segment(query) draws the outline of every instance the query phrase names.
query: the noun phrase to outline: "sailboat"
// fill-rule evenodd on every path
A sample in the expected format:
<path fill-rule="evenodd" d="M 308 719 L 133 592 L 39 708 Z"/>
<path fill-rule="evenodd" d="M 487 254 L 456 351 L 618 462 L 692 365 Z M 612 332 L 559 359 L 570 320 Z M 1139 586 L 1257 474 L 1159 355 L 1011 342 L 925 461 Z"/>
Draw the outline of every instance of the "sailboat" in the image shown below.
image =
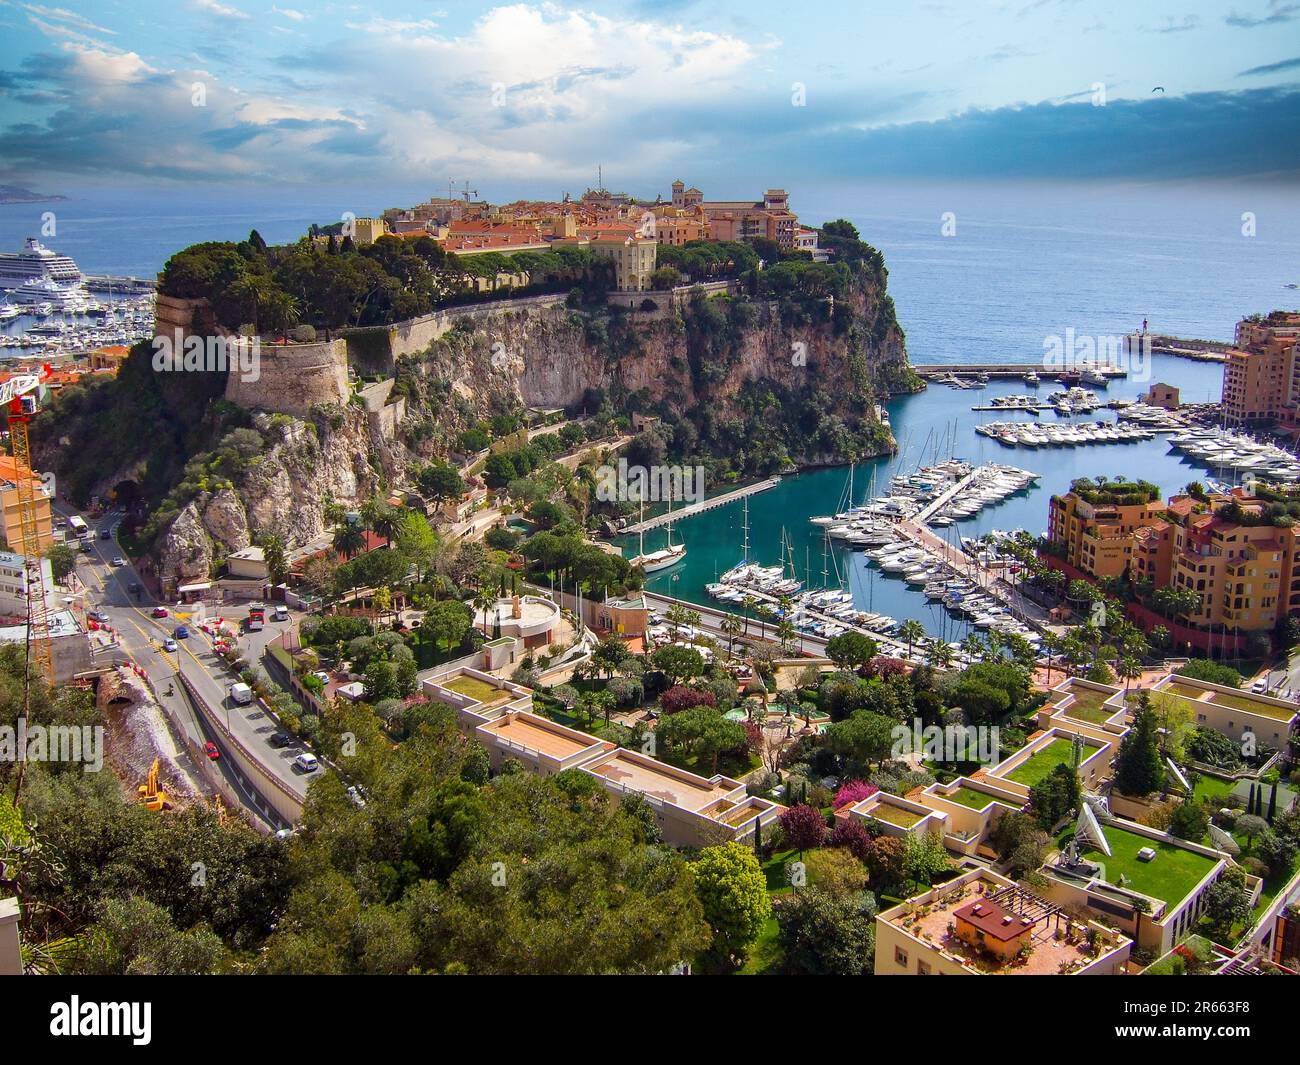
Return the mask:
<path fill-rule="evenodd" d="M 632 565 L 639 566 L 648 574 L 668 568 L 678 563 L 685 557 L 687 550 L 685 543 L 674 545 L 672 541 L 671 496 L 668 500 L 667 548 L 647 553 L 644 548 L 644 529 L 640 530 L 639 553 L 629 561 Z M 643 502 L 641 508 L 643 516 Z"/>

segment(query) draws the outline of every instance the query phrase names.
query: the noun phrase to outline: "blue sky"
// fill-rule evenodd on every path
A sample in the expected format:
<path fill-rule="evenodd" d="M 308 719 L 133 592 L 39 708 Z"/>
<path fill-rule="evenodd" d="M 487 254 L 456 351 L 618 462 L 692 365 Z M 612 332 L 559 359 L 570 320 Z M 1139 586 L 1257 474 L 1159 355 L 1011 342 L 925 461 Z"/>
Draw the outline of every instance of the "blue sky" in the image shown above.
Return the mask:
<path fill-rule="evenodd" d="M 212 185 L 444 181 L 451 177 L 527 191 L 581 190 L 603 163 L 608 184 L 639 194 L 662 190 L 671 176 L 739 185 L 856 177 L 1021 178 L 1295 178 L 1300 171 L 1300 2 L 1285 0 L 1094 2 L 1083 0 L 980 0 L 798 4 L 666 1 L 598 4 L 314 3 L 304 0 L 96 0 L 69 7 L 0 0 L 0 180 L 39 188 L 196 182 Z"/>

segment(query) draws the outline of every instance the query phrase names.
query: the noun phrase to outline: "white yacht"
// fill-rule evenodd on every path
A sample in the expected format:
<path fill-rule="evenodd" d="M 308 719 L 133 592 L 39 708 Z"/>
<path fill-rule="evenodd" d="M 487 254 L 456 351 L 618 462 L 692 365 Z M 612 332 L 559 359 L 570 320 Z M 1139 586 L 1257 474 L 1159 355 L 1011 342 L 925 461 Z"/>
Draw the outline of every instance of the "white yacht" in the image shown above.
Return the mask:
<path fill-rule="evenodd" d="M 15 288 L 29 281 L 45 279 L 62 284 L 81 285 L 83 279 L 80 270 L 74 261 L 47 248 L 34 238 L 28 238 L 21 252 L 15 253 L 0 252 L 0 289 Z"/>

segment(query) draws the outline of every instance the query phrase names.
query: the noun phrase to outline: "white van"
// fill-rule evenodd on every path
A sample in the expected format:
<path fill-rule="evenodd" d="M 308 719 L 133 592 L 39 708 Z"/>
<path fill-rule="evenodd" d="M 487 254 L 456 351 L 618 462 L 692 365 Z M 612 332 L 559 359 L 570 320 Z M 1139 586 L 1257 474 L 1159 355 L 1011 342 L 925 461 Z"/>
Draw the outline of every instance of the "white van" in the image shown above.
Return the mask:
<path fill-rule="evenodd" d="M 229 695 L 232 701 L 237 705 L 248 705 L 252 703 L 253 699 L 253 693 L 249 685 L 241 682 L 238 682 L 231 685 L 229 689 Z"/>
<path fill-rule="evenodd" d="M 304 773 L 312 773 L 319 769 L 319 762 L 315 755 L 308 752 L 302 752 L 294 759 L 294 766 Z"/>

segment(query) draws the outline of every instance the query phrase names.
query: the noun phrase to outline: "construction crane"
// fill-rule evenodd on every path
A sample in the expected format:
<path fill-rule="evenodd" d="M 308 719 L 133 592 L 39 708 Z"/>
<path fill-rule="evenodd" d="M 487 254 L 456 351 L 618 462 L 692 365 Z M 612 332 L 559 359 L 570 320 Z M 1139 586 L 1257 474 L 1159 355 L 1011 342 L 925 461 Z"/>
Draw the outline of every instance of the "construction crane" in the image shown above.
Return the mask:
<path fill-rule="evenodd" d="M 28 606 L 27 629 L 27 658 L 29 669 L 33 666 L 52 685 L 55 680 L 47 590 L 44 575 L 44 560 L 37 514 L 37 490 L 30 447 L 29 424 L 39 409 L 35 392 L 52 371 L 47 363 L 39 373 L 17 375 L 0 385 L 0 405 L 7 409 L 12 454 L 15 461 L 15 479 L 19 505 L 20 551 L 25 559 Z"/>
<path fill-rule="evenodd" d="M 478 197 L 478 191 L 470 189 L 467 181 L 463 183 L 463 188 L 457 189 L 451 180 L 448 184 L 449 195 L 449 199 L 454 199 L 458 196 L 462 197 L 467 205 L 471 202 L 471 197 Z"/>

